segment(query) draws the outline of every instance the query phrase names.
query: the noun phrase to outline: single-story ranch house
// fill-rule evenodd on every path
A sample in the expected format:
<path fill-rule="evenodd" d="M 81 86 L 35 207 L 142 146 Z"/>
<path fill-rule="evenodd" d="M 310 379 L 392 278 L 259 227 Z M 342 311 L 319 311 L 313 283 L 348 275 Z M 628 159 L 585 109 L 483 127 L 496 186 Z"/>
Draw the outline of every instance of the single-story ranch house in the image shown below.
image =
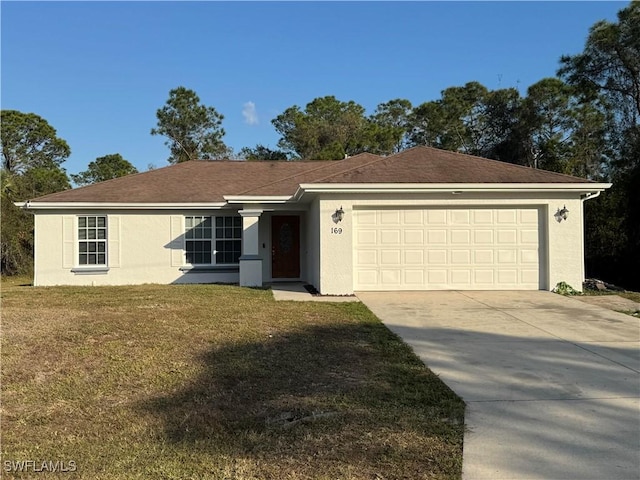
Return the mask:
<path fill-rule="evenodd" d="M 262 162 L 216 161 L 192 161 L 36 198 L 19 205 L 35 215 L 35 285 L 118 285 L 152 283 L 238 283 L 243 286 L 258 286 L 277 281 L 302 281 L 313 285 L 321 294 L 344 295 L 366 290 L 465 290 L 550 289 L 563 280 L 579 290 L 584 278 L 583 203 L 611 185 L 428 147 L 417 147 L 386 157 L 364 153 L 338 161 Z"/>

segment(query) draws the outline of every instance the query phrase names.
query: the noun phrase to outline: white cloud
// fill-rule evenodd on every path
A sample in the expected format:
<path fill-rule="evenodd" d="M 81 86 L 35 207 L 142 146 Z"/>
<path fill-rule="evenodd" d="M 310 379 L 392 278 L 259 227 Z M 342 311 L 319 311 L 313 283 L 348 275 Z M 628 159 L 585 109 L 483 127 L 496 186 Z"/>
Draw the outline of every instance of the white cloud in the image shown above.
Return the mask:
<path fill-rule="evenodd" d="M 242 114 L 245 118 L 245 122 L 249 125 L 257 125 L 259 122 L 258 115 L 256 109 L 255 103 L 248 101 L 243 106 Z"/>

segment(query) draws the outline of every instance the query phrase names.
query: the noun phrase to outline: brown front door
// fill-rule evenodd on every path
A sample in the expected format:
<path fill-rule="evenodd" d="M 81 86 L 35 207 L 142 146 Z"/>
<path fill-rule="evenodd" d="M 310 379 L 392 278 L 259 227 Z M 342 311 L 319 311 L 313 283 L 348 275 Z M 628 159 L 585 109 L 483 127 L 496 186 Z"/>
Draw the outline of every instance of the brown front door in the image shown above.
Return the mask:
<path fill-rule="evenodd" d="M 272 216 L 271 228 L 272 234 L 271 238 L 272 244 L 272 278 L 299 278 L 300 274 L 300 224 L 298 216 L 276 216 Z"/>

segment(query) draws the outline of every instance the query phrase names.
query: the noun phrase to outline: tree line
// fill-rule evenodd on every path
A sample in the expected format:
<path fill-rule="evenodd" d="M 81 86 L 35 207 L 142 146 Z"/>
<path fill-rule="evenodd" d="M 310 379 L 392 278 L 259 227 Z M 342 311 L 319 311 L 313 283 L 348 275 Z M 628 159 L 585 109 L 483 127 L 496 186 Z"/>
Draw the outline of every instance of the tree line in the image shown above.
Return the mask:
<path fill-rule="evenodd" d="M 234 151 L 224 143 L 223 115 L 211 106 L 203 105 L 195 91 L 180 86 L 170 91 L 168 101 L 156 112 L 157 124 L 149 133 L 163 136 L 169 151 L 168 163 L 229 158 L 253 161 L 336 160 L 363 152 L 388 155 L 420 144 L 601 181 L 613 181 L 613 188 L 585 204 L 587 273 L 634 288 L 640 288 L 640 207 L 637 194 L 640 184 L 640 2 L 633 2 L 618 12 L 617 22 L 599 21 L 591 27 L 582 54 L 561 57 L 557 77 L 545 78 L 530 86 L 522 96 L 517 88 L 490 89 L 475 81 L 443 90 L 439 98 L 414 105 L 407 99 L 398 98 L 379 104 L 369 116 L 360 104 L 330 96 L 316 98 L 302 107 L 294 104 L 271 121 L 280 138 L 275 149 L 260 144 Z M 69 145 L 57 136 L 54 128 L 38 115 L 2 110 L 2 273 L 7 274 L 29 271 L 33 237 L 31 219 L 11 203 L 70 188 L 70 180 L 61 165 L 70 154 Z M 86 171 L 70 176 L 75 185 L 85 185 L 136 172 L 136 168 L 119 154 L 110 154 L 90 162 Z"/>
<path fill-rule="evenodd" d="M 198 159 L 236 158 L 242 160 L 335 160 L 365 152 L 386 156 L 419 145 L 424 145 L 590 178 L 598 178 L 604 176 L 608 158 L 607 143 L 611 119 L 609 110 L 602 98 L 592 102 L 583 102 L 580 89 L 559 78 L 546 78 L 529 87 L 523 98 L 515 88 L 490 90 L 476 81 L 443 90 L 440 98 L 414 106 L 406 99 L 395 99 L 379 104 L 371 115 L 366 115 L 365 108 L 353 101 L 342 101 L 333 96 L 318 97 L 302 108 L 296 105 L 289 108 L 272 120 L 272 124 L 281 137 L 275 150 L 260 144 L 253 147 L 244 147 L 235 153 L 223 143 L 222 115 L 213 108 L 200 104 L 196 93 L 183 87 L 172 90 L 166 105 L 158 111 L 158 127 L 151 130 L 153 135 L 165 135 L 170 152 L 169 163 Z"/>

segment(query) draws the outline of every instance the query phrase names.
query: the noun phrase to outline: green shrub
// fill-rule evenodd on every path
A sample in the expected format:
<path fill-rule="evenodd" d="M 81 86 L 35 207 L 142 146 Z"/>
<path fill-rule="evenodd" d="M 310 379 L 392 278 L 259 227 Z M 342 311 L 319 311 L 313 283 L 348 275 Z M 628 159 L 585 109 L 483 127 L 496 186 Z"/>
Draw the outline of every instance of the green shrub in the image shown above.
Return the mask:
<path fill-rule="evenodd" d="M 555 293 L 562 295 L 568 296 L 581 295 L 581 292 L 580 292 L 576 290 L 570 285 L 563 281 L 558 283 L 552 291 Z"/>

